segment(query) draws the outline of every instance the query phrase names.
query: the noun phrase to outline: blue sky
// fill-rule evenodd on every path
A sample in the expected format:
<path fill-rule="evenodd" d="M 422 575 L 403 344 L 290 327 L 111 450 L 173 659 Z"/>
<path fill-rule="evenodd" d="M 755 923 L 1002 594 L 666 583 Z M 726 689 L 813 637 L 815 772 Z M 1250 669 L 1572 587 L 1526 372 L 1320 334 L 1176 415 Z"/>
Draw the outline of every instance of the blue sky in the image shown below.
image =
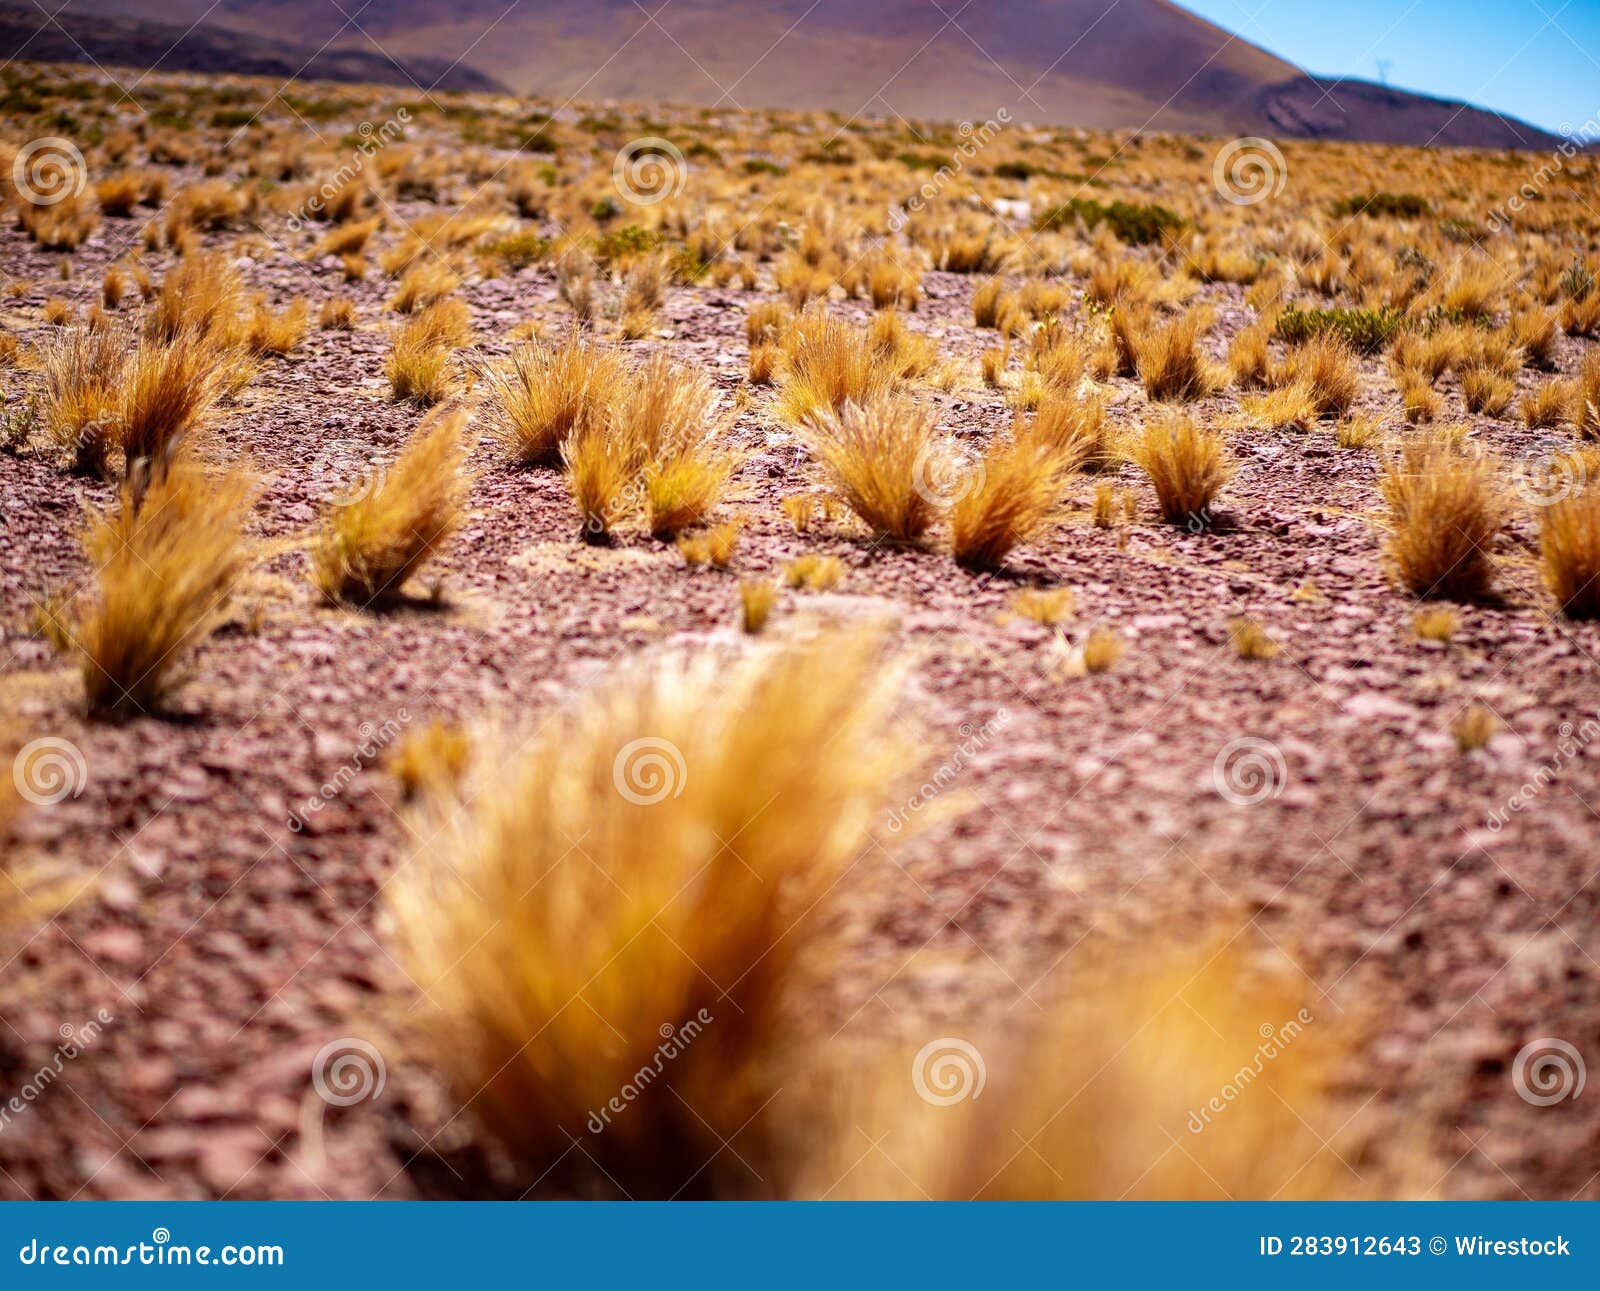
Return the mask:
<path fill-rule="evenodd" d="M 1556 131 L 1565 123 L 1574 128 L 1600 114 L 1600 0 L 1177 0 L 1184 7 L 1316 74 L 1379 80 L 1378 60 L 1387 60 L 1387 81 L 1395 86 L 1478 103 Z"/>

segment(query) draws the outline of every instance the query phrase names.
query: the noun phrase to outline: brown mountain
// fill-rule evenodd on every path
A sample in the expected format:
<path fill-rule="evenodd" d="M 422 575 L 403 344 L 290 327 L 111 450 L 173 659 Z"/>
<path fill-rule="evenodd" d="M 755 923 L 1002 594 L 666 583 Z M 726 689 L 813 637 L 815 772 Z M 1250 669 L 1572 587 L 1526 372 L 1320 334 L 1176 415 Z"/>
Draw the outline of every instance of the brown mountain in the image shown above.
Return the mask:
<path fill-rule="evenodd" d="M 329 55 L 358 54 L 401 69 L 385 78 L 431 88 L 438 68 L 490 78 L 516 92 L 555 98 L 645 100 L 728 107 L 788 107 L 913 118 L 984 119 L 1005 107 L 1015 119 L 1088 126 L 1503 147 L 1552 146 L 1558 141 L 1534 127 L 1474 107 L 1358 82 L 1327 82 L 1164 0 L 667 0 L 199 0 L 68 0 L 68 13 L 112 13 L 271 40 L 286 38 Z"/>

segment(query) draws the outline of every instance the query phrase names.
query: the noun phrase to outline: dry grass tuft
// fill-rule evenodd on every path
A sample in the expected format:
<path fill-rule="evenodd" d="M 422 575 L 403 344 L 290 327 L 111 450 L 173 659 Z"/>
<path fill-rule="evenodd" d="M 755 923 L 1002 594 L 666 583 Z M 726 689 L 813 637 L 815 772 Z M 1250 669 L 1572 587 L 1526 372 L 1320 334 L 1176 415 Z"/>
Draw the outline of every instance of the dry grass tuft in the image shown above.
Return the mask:
<path fill-rule="evenodd" d="M 1281 648 L 1279 644 L 1257 620 L 1242 616 L 1229 624 L 1229 639 L 1236 653 L 1241 659 L 1255 661 L 1268 660 L 1278 656 Z"/>
<path fill-rule="evenodd" d="M 784 580 L 788 586 L 813 591 L 827 591 L 837 585 L 844 573 L 844 563 L 836 556 L 806 553 L 789 562 L 785 567 Z"/>
<path fill-rule="evenodd" d="M 1226 376 L 1202 354 L 1198 338 L 1208 322 L 1203 311 L 1193 311 L 1168 323 L 1153 326 L 1139 334 L 1134 342 L 1137 372 L 1150 398 L 1160 401 L 1191 401 L 1215 392 L 1226 383 Z"/>
<path fill-rule="evenodd" d="M 532 344 L 517 347 L 505 365 L 490 368 L 483 374 L 487 397 L 484 407 L 487 431 L 503 444 L 514 461 L 523 465 L 552 465 L 561 460 L 567 441 L 584 428 L 602 424 L 629 381 L 626 366 L 617 354 L 590 343 L 574 332 L 558 345 Z"/>
<path fill-rule="evenodd" d="M 1131 445 L 1131 458 L 1150 477 L 1164 520 L 1203 529 L 1213 521 L 1213 502 L 1234 472 L 1234 463 L 1220 434 L 1202 428 L 1188 415 L 1174 414 L 1149 422 Z"/>
<path fill-rule="evenodd" d="M 1343 1160 L 1354 1154 L 1335 1132 L 1350 1120 L 1336 1093 L 1342 1064 L 1349 1060 L 1352 1026 L 1324 1018 L 1304 978 L 1218 938 L 1218 944 L 1148 952 L 1125 947 L 1093 957 L 1106 966 L 1063 975 L 1042 1018 L 1029 1026 L 1000 1028 L 934 1051 L 896 1053 L 865 1082 L 859 1053 L 827 1088 L 833 1098 L 815 1120 L 834 1127 L 837 1138 L 816 1157 L 800 1192 L 844 1199 L 1041 1200 L 1317 1198 L 1363 1190 Z M 911 1097 L 907 1072 L 942 1096 L 936 1100 Z M 987 1081 L 975 1097 L 980 1061 Z"/>
<path fill-rule="evenodd" d="M 950 509 L 952 549 L 958 563 L 971 570 L 998 569 L 1012 550 L 1041 531 L 1057 513 L 1063 483 L 1082 456 L 1076 444 L 1064 448 L 1044 439 L 1025 436 L 995 440 L 986 452 L 976 475 L 976 485 L 963 491 Z"/>
<path fill-rule="evenodd" d="M 936 430 L 936 412 L 900 397 L 882 396 L 863 406 L 848 402 L 837 415 L 816 416 L 806 423 L 805 435 L 808 447 L 823 463 L 840 498 L 876 533 L 904 541 L 916 541 L 939 519 L 945 499 L 960 487 L 952 475 L 960 469 Z"/>
<path fill-rule="evenodd" d="M 1436 606 L 1417 611 L 1413 618 L 1413 630 L 1419 639 L 1449 644 L 1458 626 L 1458 614 L 1447 606 Z"/>
<path fill-rule="evenodd" d="M 1088 632 L 1080 648 L 1079 657 L 1083 670 L 1090 674 L 1099 674 L 1110 670 L 1126 654 L 1127 644 L 1123 637 L 1113 629 L 1095 627 Z"/>
<path fill-rule="evenodd" d="M 779 380 L 780 394 L 778 408 L 781 415 L 797 424 L 825 415 L 842 413 L 847 403 L 863 404 L 876 402 L 889 392 L 896 382 L 897 355 L 874 343 L 868 331 L 811 310 L 797 317 L 782 335 L 783 359 Z"/>
<path fill-rule="evenodd" d="M 788 1077 L 783 1058 L 809 955 L 820 948 L 830 895 L 864 844 L 888 780 L 913 752 L 889 723 L 899 671 L 884 668 L 877 637 L 853 633 L 729 659 L 721 653 L 664 661 L 587 696 L 492 774 L 434 844 L 417 854 L 395 882 L 393 905 L 403 963 L 426 993 L 420 1005 L 422 1051 L 528 1174 L 561 1191 L 623 1190 L 629 1196 L 785 1194 L 781 1161 L 763 1109 Z M 765 1183 L 757 1183 L 735 1156 L 753 1165 Z"/>
<path fill-rule="evenodd" d="M 1567 616 L 1576 619 L 1600 619 L 1600 485 L 1591 485 L 1544 508 L 1540 517 L 1540 554 L 1546 583 Z"/>
<path fill-rule="evenodd" d="M 459 408 L 436 412 L 426 420 L 392 466 L 369 480 L 359 496 L 335 506 L 325 518 L 311 552 L 313 580 L 327 601 L 365 608 L 400 596 L 407 580 L 440 549 L 461 523 L 469 482 L 463 468 L 469 445 L 465 436 L 467 411 Z"/>
<path fill-rule="evenodd" d="M 777 602 L 779 591 L 777 586 L 770 581 L 749 579 L 742 581 L 739 586 L 740 619 L 742 631 L 750 635 L 757 635 L 763 631 Z"/>
<path fill-rule="evenodd" d="M 256 491 L 254 482 L 239 472 L 211 473 L 192 461 L 181 459 L 152 475 L 142 470 L 122 486 L 116 506 L 90 518 L 83 540 L 84 552 L 95 571 L 93 588 L 82 605 L 71 608 L 66 634 L 81 663 L 87 704 L 92 713 L 120 718 L 153 711 L 180 680 L 180 666 L 221 619 L 230 596 L 250 557 L 242 532 Z"/>
<path fill-rule="evenodd" d="M 1431 433 L 1411 439 L 1389 458 L 1380 485 L 1388 507 L 1388 553 L 1402 584 L 1417 596 L 1471 599 L 1486 594 L 1494 581 L 1490 553 L 1508 513 L 1494 462 L 1480 454 L 1463 452 L 1451 437 Z"/>
<path fill-rule="evenodd" d="M 407 730 L 385 756 L 383 766 L 399 783 L 403 799 L 410 802 L 426 797 L 446 802 L 467 778 L 474 756 L 474 741 L 470 732 L 463 727 L 436 718 L 417 728 Z"/>
<path fill-rule="evenodd" d="M 1499 729 L 1499 721 L 1494 712 L 1477 701 L 1473 701 L 1464 707 L 1453 720 L 1451 730 L 1460 751 L 1464 753 L 1475 751 L 1486 746 Z"/>
<path fill-rule="evenodd" d="M 1010 602 L 1010 612 L 1048 627 L 1062 622 L 1074 612 L 1076 603 L 1074 594 L 1070 588 L 1061 587 L 1048 589 L 1026 588 L 1018 592 Z"/>

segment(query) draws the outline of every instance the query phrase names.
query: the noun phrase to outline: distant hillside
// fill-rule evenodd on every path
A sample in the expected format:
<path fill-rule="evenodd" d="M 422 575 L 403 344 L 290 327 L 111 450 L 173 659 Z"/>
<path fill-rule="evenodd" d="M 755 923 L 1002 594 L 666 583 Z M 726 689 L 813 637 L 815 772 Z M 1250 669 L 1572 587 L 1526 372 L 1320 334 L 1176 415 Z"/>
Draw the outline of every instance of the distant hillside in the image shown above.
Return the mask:
<path fill-rule="evenodd" d="M 447 89 L 501 84 L 515 92 L 559 99 L 656 101 L 729 107 L 781 107 L 920 119 L 988 119 L 1005 107 L 1015 120 L 1103 127 L 1489 147 L 1552 147 L 1560 141 L 1533 126 L 1480 109 L 1362 82 L 1323 80 L 1165 0 L 995 0 L 967 5 L 919 0 L 677 0 L 665 6 L 608 0 L 371 0 L 346 6 L 315 0 L 66 0 L 70 22 L 96 12 L 162 23 L 197 22 L 195 33 L 179 45 L 202 70 L 260 71 L 295 62 L 299 46 L 326 49 L 308 62 L 304 75 L 371 78 Z M 118 62 L 177 64 L 160 53 L 165 41 L 133 28 L 113 39 L 96 17 L 92 26 Z M 283 32 L 295 32 L 296 53 L 273 47 Z M 73 58 L 58 40 L 48 57 Z"/>
<path fill-rule="evenodd" d="M 464 64 L 452 68 L 447 60 L 424 57 L 397 59 L 380 52 L 337 46 L 318 51 L 319 47 L 203 23 L 190 29 L 189 24 L 81 11 L 76 5 L 51 20 L 43 10 L 32 4 L 0 3 L 0 57 L 45 62 L 88 63 L 219 74 L 224 73 L 338 81 L 434 85 L 445 90 L 495 90 L 502 87 L 491 76 Z"/>

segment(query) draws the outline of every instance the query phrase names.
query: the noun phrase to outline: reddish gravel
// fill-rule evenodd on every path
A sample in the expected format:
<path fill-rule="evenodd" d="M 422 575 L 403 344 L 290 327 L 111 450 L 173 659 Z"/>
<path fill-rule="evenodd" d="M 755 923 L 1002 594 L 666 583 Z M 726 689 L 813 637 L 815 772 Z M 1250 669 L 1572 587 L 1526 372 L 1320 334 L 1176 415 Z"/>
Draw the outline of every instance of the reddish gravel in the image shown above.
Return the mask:
<path fill-rule="evenodd" d="M 1229 433 L 1240 462 L 1218 532 L 1196 535 L 1154 523 L 1151 492 L 1124 466 L 1142 518 L 1114 531 L 1092 529 L 1083 514 L 1093 482 L 1079 484 L 1076 512 L 995 579 L 964 574 L 941 551 L 877 547 L 841 528 L 796 537 L 775 504 L 804 470 L 760 392 L 737 420 L 752 455 L 740 473 L 738 574 L 770 574 L 803 550 L 839 554 L 848 573 L 832 594 L 785 593 L 778 613 L 890 614 L 915 661 L 907 705 L 924 727 L 929 769 L 952 760 L 972 810 L 898 837 L 886 818 L 858 946 L 825 1007 L 827 1025 L 875 1030 L 961 1010 L 1008 1017 L 1092 929 L 1122 930 L 1131 954 L 1179 921 L 1221 918 L 1295 958 L 1329 1011 L 1374 1002 L 1373 1033 L 1344 1090 L 1379 1162 L 1390 1126 L 1422 1138 L 1436 1196 L 1600 1197 L 1600 1100 L 1532 1106 L 1513 1087 L 1513 1059 L 1531 1039 L 1554 1036 L 1600 1058 L 1599 743 L 1583 749 L 1517 812 L 1505 804 L 1600 707 L 1600 627 L 1554 619 L 1531 560 L 1532 523 L 1519 518 L 1501 554 L 1502 603 L 1464 608 L 1453 645 L 1421 644 L 1381 562 L 1373 451 L 1337 449 L 1331 431 Z M 64 1025 L 114 1018 L 38 1099 L 0 1128 L 0 1196 L 62 1198 L 482 1195 L 508 1189 L 438 1086 L 385 1039 L 410 987 L 383 949 L 382 887 L 411 845 L 392 780 L 359 751 L 398 726 L 436 716 L 529 725 L 622 658 L 731 631 L 735 579 L 685 567 L 672 549 L 633 535 L 607 553 L 574 543 L 575 515 L 555 474 L 506 470 L 480 445 L 470 523 L 440 565 L 447 606 L 364 616 L 318 608 L 291 553 L 253 579 L 236 618 L 201 650 L 171 718 L 103 726 L 82 718 L 76 674 L 25 628 L 34 595 L 83 573 L 73 536 L 80 504 L 105 500 L 107 487 L 62 475 L 41 451 L 0 457 L 0 590 L 5 608 L 0 701 L 23 739 L 58 736 L 81 748 L 89 773 L 82 795 L 23 817 L 11 860 L 93 880 L 77 901 L 13 929 L 0 988 L 0 1092 L 18 1088 L 55 1053 Z M 348 293 L 358 301 L 358 331 L 322 333 L 265 370 L 220 424 L 220 449 L 249 456 L 270 476 L 258 511 L 262 536 L 290 538 L 312 522 L 319 498 L 395 452 L 418 416 L 384 399 L 385 281 L 344 285 L 333 267 L 270 250 L 242 270 L 274 299 Z M 674 288 L 665 312 L 675 355 L 705 367 L 730 394 L 744 373 L 743 292 Z M 108 220 L 79 254 L 73 282 L 12 230 L 0 235 L 5 268 L 37 285 L 5 306 L 10 326 L 35 332 L 46 293 L 86 306 L 128 225 Z M 1019 586 L 1060 584 L 1078 596 L 1067 639 L 1111 625 L 1130 646 L 1112 672 L 1074 678 L 1052 632 L 1004 613 Z M 518 322 L 561 319 L 550 274 L 532 270 L 462 288 L 488 356 Z M 368 1036 L 388 1059 L 384 1092 L 349 1109 L 325 1105 L 309 1076 L 326 1042 Z M 942 354 L 975 360 L 968 278 L 930 272 L 913 326 L 940 336 Z M 1237 804 L 1218 793 L 1217 759 L 1238 739 L 1268 741 L 1283 770 L 1261 802 Z M 947 427 L 978 440 L 1005 422 L 1001 396 L 976 387 L 939 398 Z M 1469 699 L 1491 707 L 1503 725 L 1484 751 L 1460 754 L 1448 728 Z M 1227 644 L 1227 621 L 1249 614 L 1284 646 L 1271 661 L 1242 662 Z M 1546 437 L 1480 417 L 1478 437 L 1511 455 L 1538 452 Z M 1207 288 L 1218 310 L 1216 354 L 1247 314 L 1236 289 Z M 348 766 L 355 778 L 300 831 L 290 817 Z M 1367 403 L 1397 409 L 1388 375 L 1369 362 Z M 1112 418 L 1137 425 L 1144 395 L 1124 381 Z M 1212 423 L 1238 425 L 1232 391 L 1198 407 Z M 22 399 L 32 377 L 5 374 L 8 403 Z M 1563 341 L 1559 370 L 1576 369 L 1579 343 Z"/>

